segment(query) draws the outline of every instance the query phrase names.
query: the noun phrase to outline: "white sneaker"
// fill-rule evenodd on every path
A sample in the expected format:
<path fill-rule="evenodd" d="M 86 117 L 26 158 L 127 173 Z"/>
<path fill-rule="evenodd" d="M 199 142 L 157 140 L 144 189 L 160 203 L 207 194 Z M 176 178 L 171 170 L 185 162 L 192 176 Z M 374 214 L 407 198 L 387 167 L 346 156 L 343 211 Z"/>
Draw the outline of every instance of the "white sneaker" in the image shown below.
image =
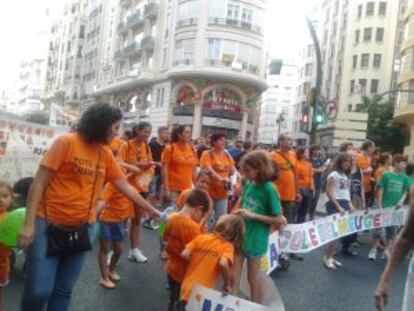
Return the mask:
<path fill-rule="evenodd" d="M 334 262 L 334 259 L 331 257 L 326 257 L 325 255 L 324 259 L 324 263 L 325 267 L 332 270 L 336 270 L 337 268 Z"/>
<path fill-rule="evenodd" d="M 343 265 L 341 262 L 333 258 L 332 257 L 334 265 L 337 267 L 342 267 Z"/>
<path fill-rule="evenodd" d="M 134 249 L 129 251 L 128 260 L 140 263 L 146 263 L 148 260 L 139 249 Z"/>
<path fill-rule="evenodd" d="M 372 248 L 369 253 L 368 256 L 368 260 L 375 261 L 377 256 L 377 248 Z"/>

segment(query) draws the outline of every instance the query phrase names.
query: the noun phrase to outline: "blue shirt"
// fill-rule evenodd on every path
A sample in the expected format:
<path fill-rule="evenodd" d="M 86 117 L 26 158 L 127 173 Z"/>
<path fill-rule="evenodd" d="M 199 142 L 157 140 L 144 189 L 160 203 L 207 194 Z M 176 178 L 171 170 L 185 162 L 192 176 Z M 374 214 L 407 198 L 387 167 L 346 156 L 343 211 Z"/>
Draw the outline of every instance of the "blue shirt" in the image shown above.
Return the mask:
<path fill-rule="evenodd" d="M 235 159 L 243 152 L 243 150 L 232 147 L 228 149 L 228 151 L 234 160 Z"/>
<path fill-rule="evenodd" d="M 314 180 L 314 185 L 316 190 L 319 189 L 321 189 L 322 185 L 322 177 L 323 177 L 321 173 L 315 173 L 313 174 Z M 324 164 L 324 160 L 320 157 L 319 157 L 315 159 L 311 159 L 312 166 L 314 169 L 318 169 L 322 167 Z"/>

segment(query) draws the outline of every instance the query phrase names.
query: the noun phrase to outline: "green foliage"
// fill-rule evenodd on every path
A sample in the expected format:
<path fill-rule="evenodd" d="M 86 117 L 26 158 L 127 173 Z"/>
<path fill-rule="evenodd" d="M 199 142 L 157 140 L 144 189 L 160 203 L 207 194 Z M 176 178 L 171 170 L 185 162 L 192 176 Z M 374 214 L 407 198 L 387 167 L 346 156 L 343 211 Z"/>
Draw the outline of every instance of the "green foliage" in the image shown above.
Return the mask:
<path fill-rule="evenodd" d="M 35 112 L 31 112 L 25 115 L 25 119 L 26 121 L 44 125 L 48 125 L 49 123 L 49 115 L 47 112 L 41 111 L 33 111 Z"/>
<path fill-rule="evenodd" d="M 384 152 L 402 153 L 408 139 L 408 133 L 406 127 L 398 123 L 394 122 L 393 118 L 394 112 L 394 104 L 389 101 L 383 101 L 379 98 L 375 97 L 362 96 L 362 103 L 356 107 L 356 112 L 363 112 L 368 113 L 368 120 L 367 139 L 374 141 L 377 146 Z"/>

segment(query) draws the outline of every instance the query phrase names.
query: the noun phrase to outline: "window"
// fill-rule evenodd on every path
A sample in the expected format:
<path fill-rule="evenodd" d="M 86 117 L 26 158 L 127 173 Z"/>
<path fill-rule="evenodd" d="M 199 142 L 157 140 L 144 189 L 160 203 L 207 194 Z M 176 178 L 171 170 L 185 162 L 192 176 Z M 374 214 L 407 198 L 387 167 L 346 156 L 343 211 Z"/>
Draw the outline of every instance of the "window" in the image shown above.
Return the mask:
<path fill-rule="evenodd" d="M 372 16 L 374 15 L 374 11 L 375 3 L 373 2 L 368 2 L 366 8 L 366 16 Z"/>
<path fill-rule="evenodd" d="M 357 66 L 358 57 L 359 56 L 355 55 L 353 57 L 353 68 L 355 69 Z"/>
<path fill-rule="evenodd" d="M 386 14 L 387 7 L 387 3 L 385 2 L 380 2 L 379 5 L 379 15 L 381 16 L 385 16 Z"/>
<path fill-rule="evenodd" d="M 373 65 L 374 68 L 380 68 L 381 66 L 381 61 L 382 55 L 380 54 L 374 54 L 374 58 Z"/>
<path fill-rule="evenodd" d="M 383 40 L 384 32 L 384 28 L 377 28 L 376 33 L 376 41 L 378 42 L 382 42 Z"/>
<path fill-rule="evenodd" d="M 378 79 L 372 79 L 371 82 L 371 87 L 370 92 L 375 94 L 378 93 L 379 81 Z"/>
<path fill-rule="evenodd" d="M 219 39 L 215 39 L 209 38 L 208 41 L 208 43 L 206 47 L 206 58 L 209 59 L 213 59 L 218 60 L 220 56 L 221 42 L 221 40 Z"/>
<path fill-rule="evenodd" d="M 361 57 L 361 68 L 365 68 L 369 66 L 369 54 L 362 54 Z"/>
<path fill-rule="evenodd" d="M 355 89 L 355 82 L 356 81 L 352 80 L 350 82 L 350 93 L 353 94 Z"/>
<path fill-rule="evenodd" d="M 372 35 L 372 28 L 364 28 L 364 36 L 363 40 L 366 41 L 371 41 Z"/>
<path fill-rule="evenodd" d="M 231 20 L 236 20 L 237 22 L 240 18 L 240 6 L 238 5 L 229 4 L 227 10 L 227 18 Z"/>
<path fill-rule="evenodd" d="M 352 104 L 348 104 L 348 109 L 347 110 L 348 112 L 352 112 Z"/>
<path fill-rule="evenodd" d="M 355 33 L 355 43 L 358 44 L 359 43 L 360 31 L 361 30 L 356 30 Z"/>
<path fill-rule="evenodd" d="M 192 64 L 194 53 L 194 44 L 195 40 L 193 39 L 186 39 L 184 40 L 180 40 L 176 42 L 175 53 L 175 59 L 176 63 Z"/>
<path fill-rule="evenodd" d="M 197 1 L 191 0 L 189 1 L 183 2 L 179 4 L 178 9 L 178 21 L 194 18 L 197 18 L 198 12 L 198 10 Z"/>
<path fill-rule="evenodd" d="M 359 79 L 360 93 L 366 93 L 367 85 L 367 80 L 365 79 Z"/>
<path fill-rule="evenodd" d="M 362 5 L 359 5 L 358 8 L 358 18 L 361 18 L 362 16 Z"/>
<path fill-rule="evenodd" d="M 242 15 L 242 24 L 247 24 L 251 25 L 252 24 L 252 20 L 253 12 L 251 9 L 243 8 Z"/>
<path fill-rule="evenodd" d="M 307 76 L 312 75 L 313 68 L 313 64 L 311 63 L 309 63 L 305 65 L 305 75 Z"/>

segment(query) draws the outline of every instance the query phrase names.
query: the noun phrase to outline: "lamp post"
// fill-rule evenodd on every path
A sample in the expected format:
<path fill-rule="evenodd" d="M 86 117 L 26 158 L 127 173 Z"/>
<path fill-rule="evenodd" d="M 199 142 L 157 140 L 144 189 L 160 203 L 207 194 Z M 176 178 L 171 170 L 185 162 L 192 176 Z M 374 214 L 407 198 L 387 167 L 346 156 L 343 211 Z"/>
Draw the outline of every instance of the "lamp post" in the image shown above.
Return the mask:
<path fill-rule="evenodd" d="M 276 122 L 278 125 L 278 136 L 280 136 L 281 127 L 281 123 L 285 121 L 284 114 L 282 111 L 280 114 L 279 112 L 277 119 L 276 118 Z"/>

